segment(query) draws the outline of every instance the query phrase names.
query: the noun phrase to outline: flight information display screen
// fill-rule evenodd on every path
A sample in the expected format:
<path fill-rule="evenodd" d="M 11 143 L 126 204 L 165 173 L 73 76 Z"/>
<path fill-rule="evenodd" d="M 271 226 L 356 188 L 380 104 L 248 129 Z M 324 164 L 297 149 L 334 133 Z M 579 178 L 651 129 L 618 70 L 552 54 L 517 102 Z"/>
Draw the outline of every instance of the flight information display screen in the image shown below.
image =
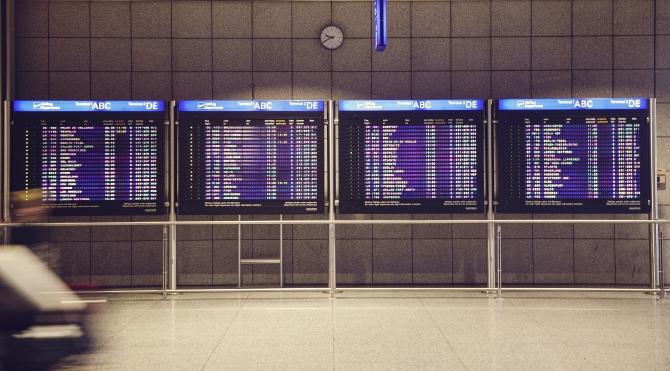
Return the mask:
<path fill-rule="evenodd" d="M 344 213 L 430 213 L 453 212 L 484 212 L 484 151 L 485 105 L 483 100 L 389 100 L 385 101 L 339 101 L 339 212 Z"/>
<path fill-rule="evenodd" d="M 324 213 L 324 101 L 180 101 L 179 105 L 178 130 L 179 197 L 178 210 L 179 214 L 312 213 Z"/>
<path fill-rule="evenodd" d="M 495 114 L 496 126 L 497 168 L 498 182 L 497 210 L 504 212 L 543 212 L 636 213 L 647 212 L 650 207 L 650 174 L 649 133 L 650 119 L 649 100 L 636 98 L 598 99 L 551 99 L 499 100 Z"/>
<path fill-rule="evenodd" d="M 150 215 L 165 213 L 165 136 L 167 115 L 164 102 L 160 101 L 14 101 L 11 128 L 12 153 L 11 179 L 12 191 L 24 194 L 27 199 L 31 190 L 41 189 L 42 204 L 53 215 Z"/>

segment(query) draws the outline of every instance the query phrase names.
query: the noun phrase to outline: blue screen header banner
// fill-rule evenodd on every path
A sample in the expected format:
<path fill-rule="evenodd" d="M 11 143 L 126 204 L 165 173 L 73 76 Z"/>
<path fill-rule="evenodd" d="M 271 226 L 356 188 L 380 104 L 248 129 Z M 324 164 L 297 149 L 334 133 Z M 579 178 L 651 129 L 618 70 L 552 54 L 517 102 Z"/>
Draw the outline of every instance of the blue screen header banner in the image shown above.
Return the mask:
<path fill-rule="evenodd" d="M 374 46 L 376 51 L 382 51 L 386 49 L 387 43 L 387 22 L 386 18 L 387 14 L 386 7 L 386 0 L 375 0 L 374 7 Z"/>
<path fill-rule="evenodd" d="M 581 99 L 575 98 L 573 99 L 505 99 L 499 100 L 498 106 L 500 110 L 604 110 L 608 109 L 623 110 L 633 110 L 648 109 L 649 105 L 648 99 L 642 98 L 587 98 Z"/>
<path fill-rule="evenodd" d="M 470 100 L 347 100 L 339 101 L 338 106 L 340 111 L 465 111 L 477 111 L 485 109 L 484 100 L 472 99 Z"/>
<path fill-rule="evenodd" d="M 265 101 L 257 100 L 232 101 L 214 100 L 207 101 L 205 100 L 194 101 L 180 101 L 178 105 L 179 111 L 186 112 L 207 112 L 218 111 L 241 112 L 299 112 L 303 111 L 316 112 L 324 110 L 324 101 L 293 101 L 269 100 Z"/>
<path fill-rule="evenodd" d="M 25 101 L 22 100 L 14 102 L 14 111 L 19 112 L 156 112 L 164 110 L 165 106 L 164 101 Z"/>

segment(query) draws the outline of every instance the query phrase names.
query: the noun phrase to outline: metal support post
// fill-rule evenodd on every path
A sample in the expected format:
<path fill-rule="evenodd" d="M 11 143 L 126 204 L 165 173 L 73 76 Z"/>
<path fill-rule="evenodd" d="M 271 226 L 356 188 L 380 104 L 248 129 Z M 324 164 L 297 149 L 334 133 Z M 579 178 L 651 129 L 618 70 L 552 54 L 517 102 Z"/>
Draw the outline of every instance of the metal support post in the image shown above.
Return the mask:
<path fill-rule="evenodd" d="M 241 241 L 242 237 L 242 224 L 238 224 L 238 288 L 241 287 L 242 283 L 242 266 L 241 262 L 242 258 L 242 245 Z M 238 221 L 242 221 L 242 216 L 238 214 Z"/>
<path fill-rule="evenodd" d="M 280 224 L 279 227 L 279 273 L 280 287 L 284 287 L 283 266 L 283 224 Z M 279 220 L 281 221 L 283 220 L 283 216 L 281 213 L 279 216 Z"/>
<path fill-rule="evenodd" d="M 162 251 L 162 295 L 165 297 L 167 294 L 167 290 L 168 272 L 167 268 L 168 266 L 167 261 L 169 245 L 169 239 L 168 226 L 164 224 L 163 228 Z"/>
<path fill-rule="evenodd" d="M 496 277 L 497 285 L 497 299 L 502 299 L 502 279 L 501 275 L 502 271 L 501 246 L 501 226 L 498 225 L 496 228 L 496 246 L 497 250 L 496 253 L 496 257 L 497 279 Z"/>
<path fill-rule="evenodd" d="M 663 250 L 663 231 L 661 228 L 658 232 L 658 242 L 657 246 L 658 250 L 658 261 L 659 265 L 658 274 L 659 286 L 660 290 L 659 295 L 659 299 L 664 300 L 666 295 L 665 291 L 664 274 Z"/>
<path fill-rule="evenodd" d="M 334 159 L 335 149 L 334 111 L 333 105 L 333 101 L 328 101 L 328 168 L 328 181 L 327 185 L 328 189 L 328 216 L 329 220 L 328 229 L 329 262 L 328 267 L 329 276 L 328 283 L 330 298 L 334 298 L 336 286 L 336 251 L 335 216 L 335 163 Z"/>
<path fill-rule="evenodd" d="M 486 149 L 487 147 L 486 164 L 487 180 L 486 185 L 487 199 L 486 212 L 487 220 L 494 220 L 494 207 L 493 202 L 494 196 L 493 173 L 493 131 L 492 108 L 492 100 L 487 100 L 488 120 L 486 124 Z M 495 235 L 495 224 L 490 222 L 487 226 L 487 284 L 490 294 L 495 288 Z"/>
<path fill-rule="evenodd" d="M 650 115 L 648 124 L 650 128 L 649 133 L 650 147 L 649 145 L 650 165 L 650 176 L 651 192 L 650 196 L 651 200 L 650 210 L 648 218 L 651 222 L 658 220 L 658 202 L 657 183 L 656 179 L 657 173 L 657 152 L 656 129 L 656 99 L 649 99 L 650 109 Z M 657 267 L 659 263 L 658 258 L 658 223 L 652 223 L 649 226 L 650 237 L 649 235 L 650 249 L 650 267 L 655 267 L 651 269 L 651 289 L 654 290 L 658 288 L 660 279 L 657 275 L 658 271 Z"/>
<path fill-rule="evenodd" d="M 169 289 L 173 291 L 177 289 L 177 279 L 176 259 L 177 239 L 176 234 L 177 228 L 175 224 L 170 224 L 169 237 L 169 258 L 168 262 L 169 274 Z M 179 168 L 175 169 L 175 161 L 169 161 L 170 170 L 170 174 L 174 174 L 176 178 L 170 178 L 169 186 L 170 192 L 170 205 L 169 222 L 176 222 L 176 194 L 177 190 L 176 183 Z M 176 107 L 176 102 L 171 100 L 170 119 L 170 141 L 169 151 L 170 159 L 176 159 L 175 148 L 176 142 L 175 138 L 176 134 L 176 127 L 178 123 L 175 118 L 174 114 Z"/>

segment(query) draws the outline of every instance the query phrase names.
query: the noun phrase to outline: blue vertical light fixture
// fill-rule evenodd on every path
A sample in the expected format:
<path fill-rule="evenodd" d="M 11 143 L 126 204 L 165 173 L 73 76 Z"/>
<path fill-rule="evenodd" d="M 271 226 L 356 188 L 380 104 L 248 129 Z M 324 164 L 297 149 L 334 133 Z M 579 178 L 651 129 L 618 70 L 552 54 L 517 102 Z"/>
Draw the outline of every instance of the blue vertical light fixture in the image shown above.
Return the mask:
<path fill-rule="evenodd" d="M 387 45 L 386 22 L 386 0 L 375 0 L 374 19 L 375 31 L 374 38 L 375 50 L 380 52 L 385 50 Z"/>

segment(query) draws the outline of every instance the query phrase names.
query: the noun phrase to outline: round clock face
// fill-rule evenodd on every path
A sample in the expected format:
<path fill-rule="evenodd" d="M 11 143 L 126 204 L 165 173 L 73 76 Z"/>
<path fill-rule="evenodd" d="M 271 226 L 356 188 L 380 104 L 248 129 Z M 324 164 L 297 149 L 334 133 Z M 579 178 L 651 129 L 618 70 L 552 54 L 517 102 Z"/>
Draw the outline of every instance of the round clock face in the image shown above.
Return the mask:
<path fill-rule="evenodd" d="M 343 34 L 340 28 L 333 26 L 328 26 L 322 30 L 320 38 L 322 45 L 326 48 L 331 50 L 336 49 L 342 44 L 343 40 Z"/>

